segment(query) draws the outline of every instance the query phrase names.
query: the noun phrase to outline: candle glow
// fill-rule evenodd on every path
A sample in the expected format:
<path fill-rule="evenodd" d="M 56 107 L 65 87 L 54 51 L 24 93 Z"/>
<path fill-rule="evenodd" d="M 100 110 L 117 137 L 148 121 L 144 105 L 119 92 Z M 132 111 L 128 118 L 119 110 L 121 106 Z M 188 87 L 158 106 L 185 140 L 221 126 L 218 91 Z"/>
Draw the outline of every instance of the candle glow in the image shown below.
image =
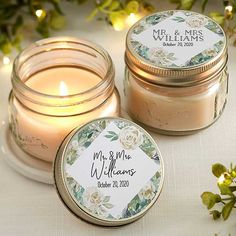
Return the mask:
<path fill-rule="evenodd" d="M 127 25 L 130 27 L 131 26 L 139 20 L 141 18 L 137 15 L 138 14 L 133 13 L 129 14 L 129 15 L 126 20 Z"/>
<path fill-rule="evenodd" d="M 9 65 L 10 63 L 11 62 L 9 57 L 8 56 L 4 56 L 2 61 L 4 65 Z"/>
<path fill-rule="evenodd" d="M 229 5 L 225 7 L 225 11 L 230 12 L 232 12 L 233 8 L 231 5 Z"/>
<path fill-rule="evenodd" d="M 125 27 L 124 22 L 121 20 L 117 20 L 113 25 L 114 30 L 116 31 L 120 31 L 124 29 Z"/>
<path fill-rule="evenodd" d="M 41 21 L 46 17 L 46 11 L 42 9 L 39 9 L 35 11 L 35 14 L 40 22 Z"/>
<path fill-rule="evenodd" d="M 43 12 L 43 10 L 41 9 L 39 9 L 35 11 L 35 15 L 39 18 L 42 16 Z"/>

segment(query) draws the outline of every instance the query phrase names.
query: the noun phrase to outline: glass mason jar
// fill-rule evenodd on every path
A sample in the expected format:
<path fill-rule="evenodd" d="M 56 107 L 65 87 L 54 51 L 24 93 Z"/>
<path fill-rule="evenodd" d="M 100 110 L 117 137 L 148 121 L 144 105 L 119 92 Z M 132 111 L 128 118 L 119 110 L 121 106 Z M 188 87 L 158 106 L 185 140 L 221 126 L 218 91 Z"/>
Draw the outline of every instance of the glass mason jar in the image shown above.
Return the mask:
<path fill-rule="evenodd" d="M 13 67 L 12 78 L 12 90 L 9 97 L 10 129 L 13 137 L 19 147 L 27 153 L 48 162 L 52 162 L 61 143 L 71 130 L 88 122 L 96 118 L 111 116 L 119 116 L 120 112 L 120 99 L 119 94 L 114 84 L 114 67 L 111 59 L 107 52 L 96 44 L 78 39 L 69 37 L 56 37 L 38 41 L 27 48 L 15 59 Z"/>
<path fill-rule="evenodd" d="M 189 11 L 166 11 L 148 16 L 142 19 L 133 26 L 129 31 L 127 36 L 125 60 L 126 62 L 126 68 L 124 84 L 128 112 L 133 119 L 139 123 L 155 131 L 166 134 L 175 135 L 189 134 L 210 126 L 215 121 L 218 119 L 224 109 L 226 102 L 228 90 L 227 55 L 227 41 L 224 33 L 221 27 L 209 18 L 200 14 Z"/>

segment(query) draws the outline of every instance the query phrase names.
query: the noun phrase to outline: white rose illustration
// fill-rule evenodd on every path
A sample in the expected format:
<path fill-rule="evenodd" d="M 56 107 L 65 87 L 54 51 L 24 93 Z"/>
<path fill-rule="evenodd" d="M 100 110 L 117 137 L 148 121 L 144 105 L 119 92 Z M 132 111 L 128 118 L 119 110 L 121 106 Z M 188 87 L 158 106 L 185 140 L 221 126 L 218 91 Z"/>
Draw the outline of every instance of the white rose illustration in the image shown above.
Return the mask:
<path fill-rule="evenodd" d="M 141 132 L 136 128 L 132 126 L 127 126 L 122 129 L 119 135 L 119 140 L 124 149 L 135 149 L 143 143 L 143 136 Z"/>
<path fill-rule="evenodd" d="M 79 142 L 77 140 L 73 140 L 71 143 L 72 147 L 73 150 L 77 150 L 77 149 L 79 146 Z"/>
<path fill-rule="evenodd" d="M 78 147 L 76 150 L 76 155 L 79 156 L 81 155 L 86 148 L 82 146 L 83 147 Z"/>
<path fill-rule="evenodd" d="M 88 187 L 85 191 L 83 195 L 83 202 L 85 207 L 86 207 L 92 212 L 96 214 L 105 216 L 108 214 L 107 209 L 111 209 L 113 206 L 110 202 L 109 204 L 110 197 L 108 196 L 104 196 L 102 192 L 98 189 L 95 187 Z"/>
<path fill-rule="evenodd" d="M 139 195 L 140 199 L 152 200 L 155 196 L 155 188 L 153 184 L 151 183 L 147 185 L 140 191 Z"/>
<path fill-rule="evenodd" d="M 210 50 L 206 50 L 206 52 L 204 54 L 207 56 L 214 57 L 218 54 L 216 50 L 212 49 L 208 49 Z"/>
<path fill-rule="evenodd" d="M 92 205 L 96 205 L 98 206 L 102 203 L 103 195 L 96 187 L 89 187 L 89 189 L 88 187 L 83 195 L 83 201 L 86 207 L 90 208 Z"/>
<path fill-rule="evenodd" d="M 167 51 L 162 48 L 158 47 L 154 47 L 156 48 L 151 48 L 148 52 L 148 58 L 152 61 L 158 64 L 163 65 L 168 65 L 172 64 L 172 60 L 175 60 L 173 53 L 171 54 Z"/>
<path fill-rule="evenodd" d="M 207 21 L 207 19 L 205 17 L 197 15 L 194 15 L 187 17 L 185 21 L 186 21 L 186 24 L 192 28 L 199 28 L 206 25 Z"/>

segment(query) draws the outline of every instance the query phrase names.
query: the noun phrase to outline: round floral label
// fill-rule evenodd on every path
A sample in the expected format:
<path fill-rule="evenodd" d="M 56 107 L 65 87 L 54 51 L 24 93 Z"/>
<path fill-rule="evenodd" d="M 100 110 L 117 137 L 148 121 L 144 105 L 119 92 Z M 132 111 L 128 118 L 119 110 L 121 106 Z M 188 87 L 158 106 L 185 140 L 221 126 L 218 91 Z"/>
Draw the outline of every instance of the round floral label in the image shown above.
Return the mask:
<path fill-rule="evenodd" d="M 154 14 L 144 18 L 135 24 L 130 30 L 128 38 L 128 46 L 135 55 L 151 65 L 167 68 L 184 68 L 196 66 L 207 62 L 221 53 L 226 43 L 225 35 L 221 27 L 215 22 L 208 17 L 194 12 L 178 10 L 180 11 L 168 11 Z"/>
<path fill-rule="evenodd" d="M 78 206 L 89 215 L 105 221 L 116 221 L 128 219 L 142 214 L 155 202 L 161 190 L 163 181 L 163 165 L 160 153 L 156 144 L 149 134 L 137 125 L 130 121 L 118 118 L 106 118 L 93 121 L 84 126 L 77 131 L 70 140 L 66 147 L 64 159 L 64 173 L 66 186 L 71 196 Z"/>

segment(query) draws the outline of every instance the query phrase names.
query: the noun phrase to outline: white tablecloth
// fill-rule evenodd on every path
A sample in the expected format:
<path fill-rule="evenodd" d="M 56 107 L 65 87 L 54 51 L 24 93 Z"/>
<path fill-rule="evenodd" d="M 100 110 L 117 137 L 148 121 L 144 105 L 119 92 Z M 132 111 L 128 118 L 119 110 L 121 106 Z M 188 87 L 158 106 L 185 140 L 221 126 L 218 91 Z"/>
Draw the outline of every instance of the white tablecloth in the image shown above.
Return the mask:
<path fill-rule="evenodd" d="M 71 235 L 106 236 L 110 235 L 119 236 L 127 235 L 132 236 L 144 235 L 179 236 L 198 236 L 219 234 L 221 236 L 236 235 L 236 212 L 226 223 L 221 220 L 214 222 L 201 202 L 200 195 L 204 190 L 217 191 L 216 180 L 211 173 L 211 165 L 216 162 L 221 162 L 228 166 L 232 162 L 236 163 L 236 79 L 236 47 L 230 46 L 229 51 L 229 64 L 230 80 L 228 104 L 223 115 L 213 126 L 195 135 L 179 137 L 170 137 L 151 133 L 158 143 L 165 162 L 165 181 L 163 190 L 159 199 L 152 209 L 141 219 L 136 222 L 126 226 L 117 228 L 105 228 L 92 225 L 74 217 L 61 203 L 53 187 L 35 182 L 21 176 L 13 170 L 0 158 L 0 236 L 17 235 L 54 235 L 58 236 Z M 109 52 L 113 59 L 116 67 L 116 84 L 123 100 L 123 80 L 124 64 L 123 57 L 125 46 L 125 32 L 117 32 L 102 22 L 96 22 L 89 23 L 84 20 L 89 11 L 85 8 L 73 7 L 69 6 L 67 10 L 69 20 L 66 29 L 53 35 L 70 35 L 89 39 L 101 45 Z M 0 123 L 7 113 L 7 97 L 10 90 L 10 66 L 0 67 Z"/>

